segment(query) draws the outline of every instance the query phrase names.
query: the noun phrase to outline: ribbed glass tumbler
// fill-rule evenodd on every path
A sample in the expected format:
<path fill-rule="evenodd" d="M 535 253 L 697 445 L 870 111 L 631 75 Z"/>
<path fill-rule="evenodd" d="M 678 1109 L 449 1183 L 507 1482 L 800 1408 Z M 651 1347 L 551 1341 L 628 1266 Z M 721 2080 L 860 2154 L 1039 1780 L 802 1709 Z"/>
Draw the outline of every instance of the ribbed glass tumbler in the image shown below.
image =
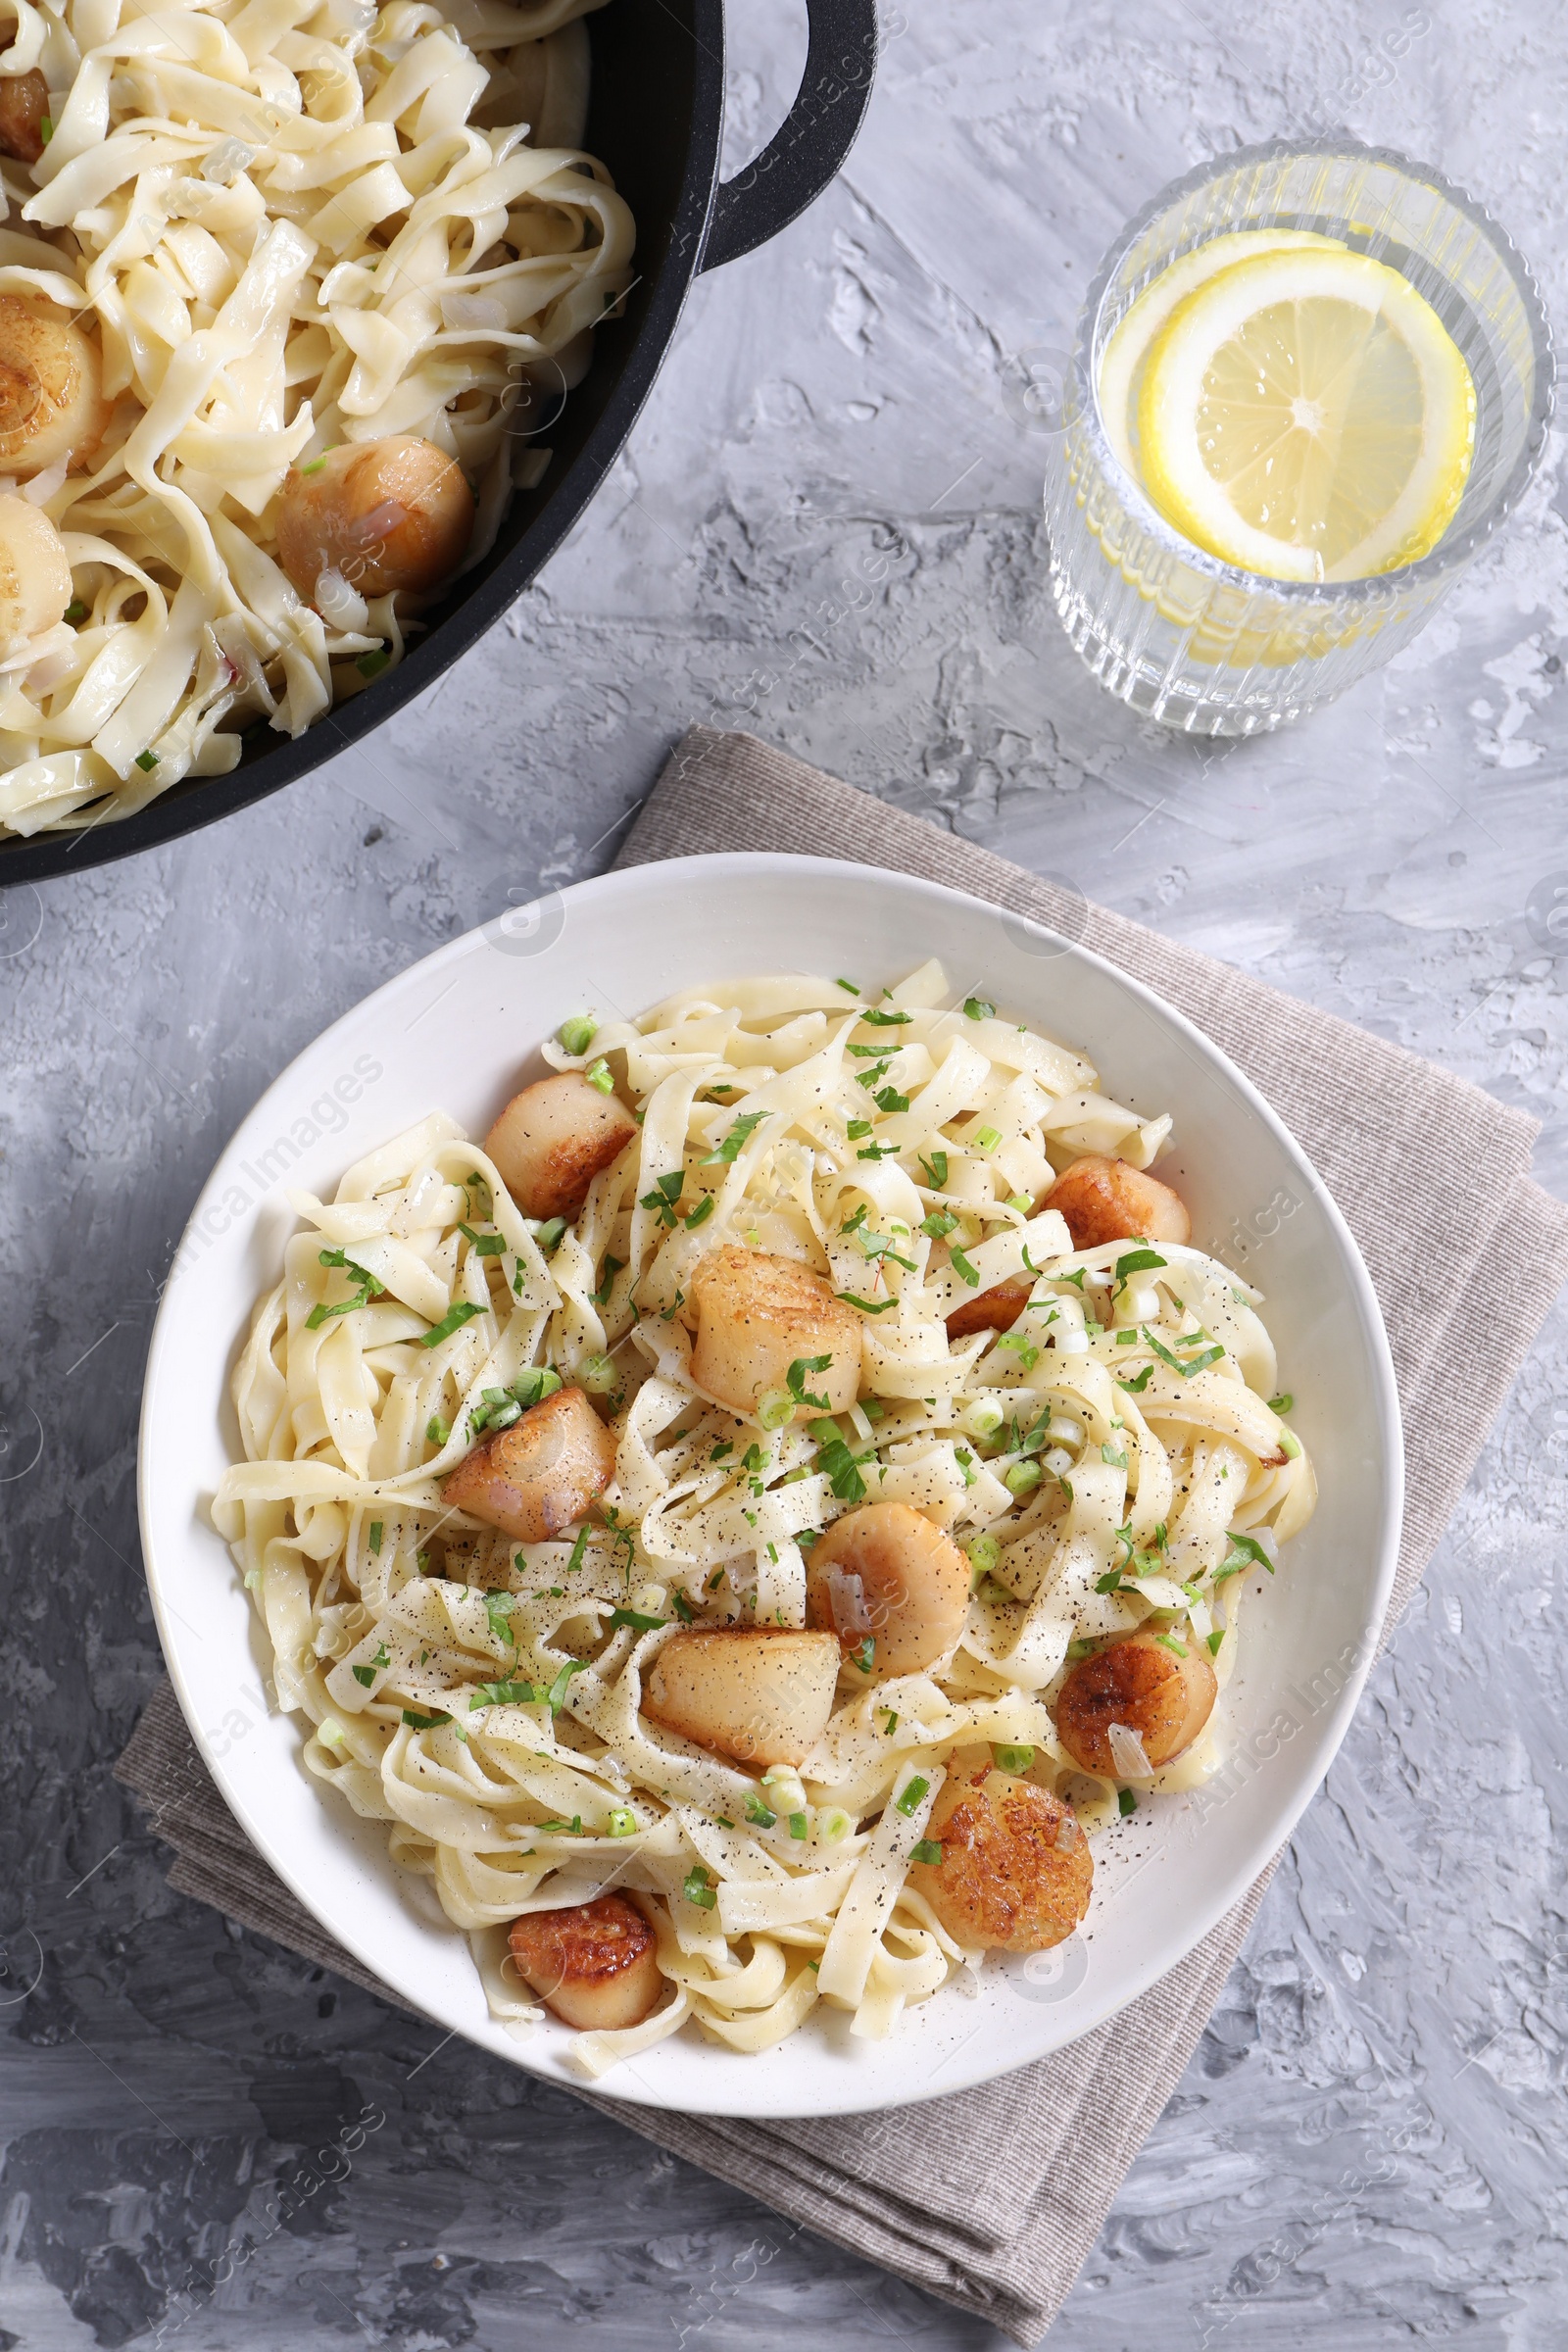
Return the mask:
<path fill-rule="evenodd" d="M 1544 453 L 1553 395 L 1553 356 L 1541 297 L 1523 258 L 1484 212 L 1433 171 L 1387 152 L 1330 139 L 1314 146 L 1279 141 L 1203 166 L 1167 189 L 1126 231 L 1103 262 L 1083 312 L 1046 485 L 1053 595 L 1071 640 L 1101 683 L 1139 711 L 1200 735 L 1241 735 L 1270 729 L 1334 696 L 1407 644 L 1520 498 Z M 1106 344 L 1137 297 L 1171 262 L 1222 232 L 1270 227 L 1319 231 L 1398 270 L 1433 306 L 1470 367 L 1479 404 L 1474 457 L 1463 498 L 1444 538 L 1421 560 L 1369 579 L 1315 585 L 1269 580 L 1229 565 L 1198 549 L 1167 524 L 1114 455 L 1098 410 L 1096 388 Z"/>

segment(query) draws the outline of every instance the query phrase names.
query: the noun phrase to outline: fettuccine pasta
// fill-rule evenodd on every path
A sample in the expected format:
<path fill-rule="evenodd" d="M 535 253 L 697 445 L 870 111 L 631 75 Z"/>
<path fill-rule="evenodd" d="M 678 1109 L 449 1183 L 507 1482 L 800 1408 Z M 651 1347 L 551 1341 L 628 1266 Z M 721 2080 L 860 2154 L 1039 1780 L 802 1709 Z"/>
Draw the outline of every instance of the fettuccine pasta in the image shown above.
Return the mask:
<path fill-rule="evenodd" d="M 0 834 L 85 825 L 129 813 L 184 777 L 225 774 L 241 759 L 241 730 L 259 722 L 293 736 L 397 662 L 428 598 L 489 553 L 514 489 L 540 480 L 549 461 L 537 438 L 588 366 L 592 332 L 632 284 L 633 220 L 602 164 L 580 150 L 589 77 L 585 15 L 604 0 L 214 0 L 150 7 L 139 0 L 2 0 L 16 29 L 0 63 Z"/>
<path fill-rule="evenodd" d="M 480 1147 L 439 1111 L 350 1168 L 331 1201 L 294 1195 L 302 1225 L 257 1313 L 232 1385 L 246 1458 L 225 1474 L 213 1508 L 270 1638 L 279 1704 L 302 1717 L 309 1770 L 363 1816 L 387 1823 L 394 1861 L 424 1878 L 472 1947 L 493 2012 L 522 2032 L 549 2006 L 573 2016 L 560 1955 L 574 1922 L 596 1935 L 579 2023 L 611 1971 L 600 1930 L 647 1942 L 647 1997 L 578 2034 L 575 2059 L 591 2075 L 687 2025 L 740 2052 L 769 2048 L 828 2002 L 873 2039 L 987 1954 L 1058 1942 L 1084 1915 L 1094 1836 L 1140 1800 L 1199 1783 L 1218 1766 L 1243 1596 L 1309 1514 L 1316 1494 L 1251 1286 L 1185 1240 L 1180 1202 L 1149 1170 L 1171 1131 L 1107 1098 L 1087 1058 L 971 998 L 958 1004 L 931 962 L 881 994 L 791 974 L 688 989 L 634 1022 L 573 1019 L 544 1051 L 558 1076 L 523 1091 Z M 1007 1839 L 1022 1840 L 1023 1913 L 995 1867 Z M 1119 1199 L 1137 1203 L 1132 1231 L 1079 1244 Z"/>

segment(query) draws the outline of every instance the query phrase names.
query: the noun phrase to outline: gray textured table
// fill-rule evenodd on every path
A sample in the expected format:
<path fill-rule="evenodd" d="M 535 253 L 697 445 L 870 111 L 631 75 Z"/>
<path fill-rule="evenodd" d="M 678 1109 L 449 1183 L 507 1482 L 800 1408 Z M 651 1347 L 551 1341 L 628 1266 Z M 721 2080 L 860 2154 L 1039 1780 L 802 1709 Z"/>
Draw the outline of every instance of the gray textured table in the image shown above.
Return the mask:
<path fill-rule="evenodd" d="M 178 2341 L 183 2352 L 344 2345 L 524 2347 L 873 2343 L 976 2348 L 1002 2339 L 810 2238 L 578 2108 L 176 1898 L 109 1768 L 160 1668 L 138 1562 L 133 1473 L 138 1380 L 161 1276 L 206 1167 L 261 1088 L 322 1025 L 392 972 L 503 906 L 598 869 L 672 739 L 693 718 L 742 725 L 1468 1075 L 1544 1120 L 1538 1170 L 1565 1190 L 1568 904 L 1568 532 L 1551 471 L 1524 519 L 1396 668 L 1296 732 L 1254 747 L 1200 749 L 1135 722 L 1082 675 L 1048 612 L 1037 512 L 1043 442 L 1019 387 L 1063 348 L 1098 254 L 1133 207 L 1202 155 L 1295 125 L 1335 122 L 1433 160 L 1490 204 L 1531 257 L 1560 318 L 1568 249 L 1560 198 L 1568 71 L 1556 11 L 1533 0 L 1241 10 L 1214 0 L 905 0 L 864 138 L 842 184 L 774 247 L 703 282 L 631 448 L 542 584 L 420 709 L 286 796 L 172 851 L 0 903 L 5 1064 L 0 1471 L 7 1575 L 0 1781 L 0 2352 Z M 1568 1511 L 1567 1317 L 1560 1306 L 1286 1864 L 1200 2052 L 1135 2169 L 1051 2341 L 1064 2352 L 1118 2352 L 1152 2330 L 1172 2345 L 1346 2352 L 1439 2340 L 1538 2352 L 1568 2346 L 1560 1584 Z M 738 163 L 777 120 L 805 48 L 798 0 L 735 0 L 730 146 Z M 258 2179 L 296 2185 L 294 2219 L 179 2326 L 191 2263 L 218 2253 Z M 314 2195 L 302 2160 L 368 2105 L 387 2119 Z M 1392 2083 L 1424 2099 L 1431 2128 L 1396 2145 L 1381 2120 Z"/>

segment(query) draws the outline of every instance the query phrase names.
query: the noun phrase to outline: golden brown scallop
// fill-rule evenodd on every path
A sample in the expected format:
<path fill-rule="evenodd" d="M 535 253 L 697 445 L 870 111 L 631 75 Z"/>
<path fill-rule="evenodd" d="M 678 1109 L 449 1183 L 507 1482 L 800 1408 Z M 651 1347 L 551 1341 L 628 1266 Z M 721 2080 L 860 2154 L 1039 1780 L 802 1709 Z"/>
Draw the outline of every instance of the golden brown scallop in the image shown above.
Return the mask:
<path fill-rule="evenodd" d="M 0 473 L 26 479 L 64 460 L 78 467 L 96 451 L 110 411 L 102 395 L 102 367 L 98 345 L 56 306 L 36 297 L 0 293 Z"/>
<path fill-rule="evenodd" d="M 1190 1218 L 1182 1200 L 1168 1185 L 1119 1159 L 1091 1154 L 1074 1162 L 1057 1179 L 1039 1205 L 1058 1210 L 1066 1222 L 1075 1250 L 1088 1250 L 1115 1240 L 1140 1238 L 1152 1242 L 1188 1243 L 1191 1232 Z"/>
<path fill-rule="evenodd" d="M 286 475 L 279 499 L 276 527 L 279 562 L 299 595 L 314 604 L 320 574 L 335 571 L 364 599 L 401 590 L 428 593 L 451 575 L 465 555 L 473 520 L 475 502 L 457 462 L 430 442 L 415 436 L 398 435 L 374 441 L 347 442 Z"/>
<path fill-rule="evenodd" d="M 485 1139 L 484 1148 L 523 1213 L 535 1219 L 574 1218 L 581 1209 L 593 1178 L 615 1159 L 637 1133 L 636 1121 L 616 1096 L 602 1093 L 577 1072 L 566 1072 L 539 1081 L 522 1090 L 507 1105 Z"/>
<path fill-rule="evenodd" d="M 656 1935 L 641 1909 L 625 1894 L 611 1891 L 583 1904 L 527 1914 L 514 1921 L 508 1935 L 512 1962 L 523 1981 L 562 2021 L 581 2031 L 614 2031 L 640 2024 L 655 2008 L 666 1984 L 658 1967 Z"/>
<path fill-rule="evenodd" d="M 0 75 L 0 153 L 28 165 L 38 162 L 44 151 L 43 123 L 48 114 L 48 90 L 44 75 L 34 68 L 23 74 Z"/>
<path fill-rule="evenodd" d="M 861 1366 L 861 1319 L 837 1298 L 823 1279 L 796 1259 L 727 1244 L 703 1256 L 689 1283 L 688 1317 L 695 1325 L 691 1374 L 702 1389 L 735 1413 L 754 1418 L 764 1398 L 774 1400 L 781 1416 L 791 1396 L 789 1375 L 792 1365 L 829 1359 L 799 1377 L 805 1414 L 843 1411 L 858 1396 Z"/>
<path fill-rule="evenodd" d="M 1086 1769 L 1120 1781 L 1130 1777 L 1115 1757 L 1109 1727 L 1119 1724 L 1141 1741 L 1151 1769 L 1156 1771 L 1186 1750 L 1200 1734 L 1212 1711 L 1218 1691 L 1215 1674 L 1206 1647 L 1196 1640 L 1140 1630 L 1078 1661 L 1069 1671 L 1058 1692 L 1055 1711 L 1058 1737 L 1071 1758 Z"/>
<path fill-rule="evenodd" d="M 63 542 L 46 514 L 14 492 L 0 497 L 0 653 L 59 623 L 73 597 L 72 573 Z"/>
<path fill-rule="evenodd" d="M 975 1773 L 953 1772 L 937 1797 L 924 1838 L 942 1845 L 941 1861 L 912 1865 L 907 1883 L 928 1900 L 947 1931 L 961 1943 L 1022 1953 L 1050 1948 L 1070 1936 L 1088 1912 L 1094 1868 L 1088 1842 L 1070 1805 L 1025 1780 L 983 1766 Z"/>
<path fill-rule="evenodd" d="M 487 1434 L 442 1482 L 442 1497 L 449 1505 L 497 1528 L 519 1542 L 546 1542 L 576 1523 L 614 1476 L 615 1442 L 580 1388 L 566 1386 L 523 1412 L 511 1426 Z"/>
<path fill-rule="evenodd" d="M 1014 1324 L 1027 1306 L 1035 1285 L 1035 1276 L 1022 1272 L 960 1303 L 945 1320 L 949 1341 L 955 1341 L 984 1330 L 1006 1331 Z"/>
<path fill-rule="evenodd" d="M 953 1648 L 965 1624 L 971 1578 L 970 1562 L 952 1538 L 918 1510 L 897 1501 L 862 1504 L 833 1523 L 810 1549 L 806 1609 L 809 1625 L 835 1631 L 845 1654 L 853 1657 L 871 1640 L 872 1676 L 877 1679 L 924 1670 Z"/>
<path fill-rule="evenodd" d="M 641 1710 L 649 1719 L 700 1745 L 746 1763 L 800 1765 L 825 1731 L 831 1712 L 841 1654 L 838 1641 L 830 1634 L 764 1628 L 722 1628 L 679 1634 L 662 1645 L 644 1682 Z"/>

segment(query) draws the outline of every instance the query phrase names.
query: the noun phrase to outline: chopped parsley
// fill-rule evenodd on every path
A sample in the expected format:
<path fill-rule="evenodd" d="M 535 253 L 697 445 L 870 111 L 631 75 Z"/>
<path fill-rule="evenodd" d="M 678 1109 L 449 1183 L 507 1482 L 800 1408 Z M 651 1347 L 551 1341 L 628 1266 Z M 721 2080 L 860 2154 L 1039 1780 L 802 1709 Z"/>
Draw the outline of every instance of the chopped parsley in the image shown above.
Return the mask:
<path fill-rule="evenodd" d="M 866 1488 L 858 1466 L 875 1458 L 873 1449 L 858 1456 L 855 1455 L 831 1419 L 820 1419 L 808 1424 L 808 1432 L 818 1446 L 818 1467 L 829 1476 L 832 1492 L 841 1500 L 858 1503 L 864 1498 Z"/>
<path fill-rule="evenodd" d="M 439 1710 L 428 1713 L 422 1713 L 415 1709 L 405 1708 L 402 1712 L 402 1722 L 411 1728 L 422 1731 L 452 1722 L 451 1714 Z"/>
<path fill-rule="evenodd" d="M 1230 1549 L 1214 1577 L 1215 1585 L 1256 1566 L 1262 1566 L 1270 1575 L 1274 1573 L 1273 1564 L 1262 1546 L 1255 1539 L 1233 1532 L 1229 1536 Z"/>
<path fill-rule="evenodd" d="M 885 1027 L 907 1025 L 912 1021 L 912 1014 L 904 1010 L 887 1011 L 876 1007 L 869 1007 L 859 1016 L 866 1025 Z"/>
<path fill-rule="evenodd" d="M 980 1020 L 995 1016 L 996 1007 L 992 1003 L 978 996 L 970 996 L 964 1001 L 963 1011 L 966 1017 L 972 1020 Z"/>
<path fill-rule="evenodd" d="M 855 1294 L 849 1293 L 834 1294 L 840 1299 L 855 1306 L 867 1314 L 878 1315 L 899 1303 L 896 1298 L 890 1298 L 877 1302 L 867 1300 Z"/>
<path fill-rule="evenodd" d="M 926 1177 L 930 1189 L 940 1191 L 946 1188 L 949 1169 L 949 1158 L 946 1152 L 936 1151 L 928 1157 L 924 1154 L 917 1154 L 920 1166 Z"/>
<path fill-rule="evenodd" d="M 861 1160 L 878 1161 L 886 1157 L 896 1155 L 899 1146 L 889 1145 L 863 1147 L 858 1151 L 857 1157 Z"/>
<path fill-rule="evenodd" d="M 684 1169 L 678 1169 L 657 1179 L 652 1190 L 640 1198 L 640 1205 L 652 1211 L 665 1230 L 673 1230 L 677 1221 L 678 1204 L 685 1181 Z"/>
<path fill-rule="evenodd" d="M 875 1644 L 873 1636 L 867 1635 L 849 1654 L 850 1661 L 865 1676 L 873 1672 Z"/>
<path fill-rule="evenodd" d="M 896 1731 L 899 1720 L 898 1712 L 890 1709 L 885 1711 L 885 1718 L 883 1728 L 884 1736 L 891 1737 Z"/>
<path fill-rule="evenodd" d="M 623 1268 L 625 1263 L 607 1250 L 603 1263 L 603 1273 L 600 1285 L 589 1295 L 596 1305 L 603 1306 L 608 1305 L 615 1277 Z"/>
<path fill-rule="evenodd" d="M 943 1848 L 941 1841 L 930 1839 L 922 1839 L 917 1841 L 911 1850 L 911 1858 L 912 1862 L 929 1866 L 939 1866 L 942 1860 Z"/>
<path fill-rule="evenodd" d="M 1127 1391 L 1140 1394 L 1146 1389 L 1154 1368 L 1152 1363 L 1145 1365 L 1136 1376 L 1128 1378 L 1117 1377 L 1117 1384 Z"/>
<path fill-rule="evenodd" d="M 432 1348 L 451 1336 L 484 1309 L 470 1301 L 461 1300 L 453 1303 L 439 1322 L 421 1337 L 418 1344 L 427 1348 Z"/>
<path fill-rule="evenodd" d="M 825 1371 L 831 1367 L 834 1357 L 830 1353 L 792 1361 L 786 1373 L 786 1382 L 791 1396 L 798 1405 L 808 1406 L 819 1412 L 829 1412 L 831 1408 L 828 1397 L 808 1392 L 805 1384 L 808 1376 Z"/>
<path fill-rule="evenodd" d="M 881 1110 L 890 1115 L 908 1111 L 910 1104 L 909 1097 L 899 1092 L 892 1084 L 884 1087 L 875 1095 L 874 1100 Z"/>
<path fill-rule="evenodd" d="M 712 1214 L 715 1203 L 715 1196 L 707 1194 L 699 1202 L 696 1208 L 684 1217 L 683 1222 L 687 1230 L 694 1230 L 702 1225 Z"/>
<path fill-rule="evenodd" d="M 858 1140 L 871 1133 L 873 1122 L 861 1119 L 851 1119 L 847 1125 L 847 1134 L 850 1140 Z"/>
<path fill-rule="evenodd" d="M 960 1249 L 955 1247 L 950 1249 L 950 1256 L 953 1267 L 969 1287 L 977 1289 L 980 1279 L 978 1271 Z"/>
<path fill-rule="evenodd" d="M 1128 1458 L 1125 1452 L 1117 1449 L 1107 1442 L 1102 1442 L 1101 1447 L 1102 1460 L 1107 1465 L 1125 1472 L 1128 1467 Z"/>
<path fill-rule="evenodd" d="M 641 1613 L 627 1607 L 617 1607 L 611 1614 L 608 1621 L 611 1630 L 616 1630 L 629 1628 L 641 1632 L 655 1631 L 670 1622 L 662 1617 Z"/>
<path fill-rule="evenodd" d="M 467 1239 L 474 1253 L 482 1258 L 502 1255 L 507 1247 L 505 1239 L 500 1233 L 479 1235 L 467 1223 L 460 1221 L 459 1230 Z"/>
<path fill-rule="evenodd" d="M 769 1114 L 766 1110 L 738 1116 L 721 1143 L 699 1163 L 704 1166 L 713 1164 L 733 1165 L 752 1132 L 762 1124 Z"/>
<path fill-rule="evenodd" d="M 941 1240 L 957 1228 L 959 1220 L 949 1210 L 936 1210 L 927 1214 L 921 1221 L 917 1229 L 933 1240 Z"/>
<path fill-rule="evenodd" d="M 515 1604 L 515 1598 L 510 1592 L 486 1592 L 484 1602 L 490 1635 L 505 1644 L 511 1641 L 511 1620 Z"/>
<path fill-rule="evenodd" d="M 324 1322 L 368 1305 L 373 1296 L 383 1296 L 378 1278 L 347 1256 L 342 1249 L 318 1250 L 318 1260 L 324 1267 L 341 1269 L 358 1288 L 358 1295 L 331 1306 L 322 1302 L 314 1307 L 306 1320 L 306 1329 L 318 1329 Z"/>
<path fill-rule="evenodd" d="M 468 1711 L 473 1712 L 491 1705 L 516 1704 L 523 1705 L 543 1703 L 548 1695 L 543 1688 L 527 1681 L 501 1680 L 475 1686 L 469 1694 Z"/>
<path fill-rule="evenodd" d="M 1165 1267 L 1168 1262 L 1153 1250 L 1144 1247 L 1118 1258 L 1114 1268 L 1114 1279 L 1118 1286 L 1122 1286 L 1133 1273 L 1150 1269 Z"/>

